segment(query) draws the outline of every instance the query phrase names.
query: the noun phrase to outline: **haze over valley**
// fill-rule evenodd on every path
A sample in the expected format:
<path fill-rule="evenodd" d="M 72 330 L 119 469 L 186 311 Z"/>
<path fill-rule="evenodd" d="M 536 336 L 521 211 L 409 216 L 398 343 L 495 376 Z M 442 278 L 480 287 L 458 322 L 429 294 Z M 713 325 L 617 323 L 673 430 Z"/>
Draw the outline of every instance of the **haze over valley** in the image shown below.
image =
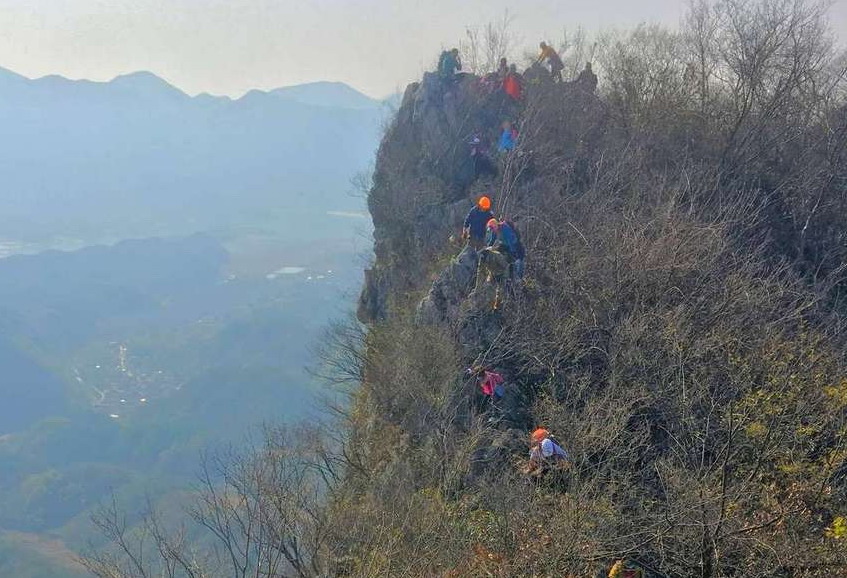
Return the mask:
<path fill-rule="evenodd" d="M 191 98 L 150 73 L 134 73 L 104 84 L 53 77 L 32 80 L 0 69 L 0 175 L 0 367 L 0 576 L 73 576 L 79 569 L 72 559 L 93 537 L 88 519 L 92 508 L 113 492 L 124 504 L 139 508 L 150 494 L 156 503 L 177 499 L 196 474 L 201 451 L 230 443 L 237 445 L 264 423 L 278 423 L 319 413 L 318 389 L 307 369 L 316 365 L 313 351 L 330 320 L 349 314 L 367 256 L 370 225 L 363 198 L 352 182 L 369 169 L 388 107 L 338 83 L 319 83 L 264 92 L 254 91 L 237 100 L 204 95 Z"/>

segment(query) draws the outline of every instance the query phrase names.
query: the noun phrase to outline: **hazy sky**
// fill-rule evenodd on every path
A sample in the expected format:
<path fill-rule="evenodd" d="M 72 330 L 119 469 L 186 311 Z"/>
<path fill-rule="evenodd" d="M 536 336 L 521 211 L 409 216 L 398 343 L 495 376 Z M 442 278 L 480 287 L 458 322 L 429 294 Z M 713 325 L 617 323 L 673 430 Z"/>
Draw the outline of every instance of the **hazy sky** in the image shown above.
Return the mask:
<path fill-rule="evenodd" d="M 684 11 L 686 0 L 182 0 L 0 0 L 0 65 L 30 77 L 56 73 L 72 78 L 107 80 L 117 75 L 137 70 L 150 70 L 190 93 L 208 92 L 237 96 L 254 87 L 263 89 L 318 80 L 341 80 L 373 96 L 386 96 L 416 77 L 435 60 L 440 48 L 458 44 L 467 25 L 482 24 L 498 18 L 508 9 L 514 18 L 514 28 L 527 48 L 533 48 L 542 37 L 556 42 L 565 27 L 582 26 L 590 30 L 612 26 L 627 26 L 643 21 L 677 24 Z M 831 22 L 842 37 L 847 37 L 847 0 L 836 0 Z"/>

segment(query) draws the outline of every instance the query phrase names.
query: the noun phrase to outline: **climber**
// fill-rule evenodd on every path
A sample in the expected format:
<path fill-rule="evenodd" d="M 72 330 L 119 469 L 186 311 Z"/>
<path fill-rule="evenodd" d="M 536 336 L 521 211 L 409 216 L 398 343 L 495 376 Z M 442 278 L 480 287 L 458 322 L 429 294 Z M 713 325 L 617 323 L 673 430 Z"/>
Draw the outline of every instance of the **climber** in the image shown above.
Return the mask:
<path fill-rule="evenodd" d="M 595 93 L 598 82 L 598 79 L 592 70 L 591 62 L 586 62 L 584 70 L 580 72 L 576 80 L 577 86 L 588 92 Z"/>
<path fill-rule="evenodd" d="M 499 307 L 502 287 L 506 281 L 511 279 L 515 260 L 503 236 L 503 230 L 496 218 L 492 218 L 486 224 L 485 247 L 479 252 L 479 264 L 477 272 L 476 287 L 480 287 L 483 277 L 487 282 L 495 284 L 495 292 L 492 309 L 496 311 Z"/>
<path fill-rule="evenodd" d="M 468 369 L 468 373 L 472 375 L 476 380 L 481 390 L 482 394 L 494 401 L 503 397 L 505 393 L 504 379 L 499 373 L 487 370 L 482 366 L 475 366 Z"/>
<path fill-rule="evenodd" d="M 438 64 L 438 73 L 442 80 L 449 83 L 455 81 L 457 71 L 461 71 L 462 67 L 458 49 L 454 48 L 449 51 L 444 51 L 440 56 Z"/>
<path fill-rule="evenodd" d="M 511 258 L 509 273 L 510 279 L 519 281 L 523 278 L 526 253 L 521 238 L 520 233 L 512 222 L 507 220 L 502 220 L 499 225 L 499 233 L 500 241 Z"/>
<path fill-rule="evenodd" d="M 476 205 L 471 209 L 464 220 L 463 227 L 462 238 L 467 240 L 470 247 L 476 251 L 478 251 L 483 248 L 486 231 L 486 225 L 488 221 L 495 217 L 491 211 L 491 201 L 489 197 L 485 196 L 481 196 L 478 200 Z"/>
<path fill-rule="evenodd" d="M 468 143 L 470 148 L 470 156 L 474 172 L 474 180 L 484 175 L 496 176 L 497 169 L 488 154 L 488 147 L 482 137 L 480 132 L 476 132 L 471 137 Z"/>
<path fill-rule="evenodd" d="M 509 264 L 509 279 L 518 280 L 522 279 L 524 270 L 525 251 L 519 233 L 512 222 L 506 220 L 498 221 L 492 218 L 486 225 L 485 247 L 490 247 L 505 255 Z"/>
<path fill-rule="evenodd" d="M 502 153 L 507 153 L 513 150 L 516 146 L 516 141 L 518 137 L 518 131 L 515 129 L 510 121 L 507 120 L 502 123 L 502 130 L 498 145 L 498 150 Z"/>
<path fill-rule="evenodd" d="M 628 560 L 617 560 L 611 568 L 608 574 L 609 578 L 644 578 L 644 572 L 642 568 L 633 562 Z"/>
<path fill-rule="evenodd" d="M 541 63 L 546 60 L 550 66 L 551 77 L 556 81 L 562 82 L 562 72 L 565 66 L 556 50 L 542 41 L 540 45 L 541 52 L 536 61 L 536 64 Z"/>
<path fill-rule="evenodd" d="M 496 311 L 499 307 L 501 294 L 501 288 L 508 275 L 509 269 L 509 260 L 507 256 L 496 249 L 492 247 L 485 247 L 478 252 L 479 261 L 475 283 L 474 291 L 479 290 L 483 286 L 483 281 L 494 284 L 495 290 L 494 298 L 492 302 L 492 309 Z"/>
<path fill-rule="evenodd" d="M 527 470 L 528 474 L 536 476 L 545 473 L 551 466 L 565 466 L 570 463 L 568 454 L 556 441 L 548 430 L 544 428 L 538 428 L 531 433 L 531 441 L 529 462 Z"/>
<path fill-rule="evenodd" d="M 503 77 L 503 90 L 513 101 L 520 101 L 522 97 L 523 87 L 523 81 L 521 75 L 517 72 L 516 65 L 512 64 L 509 68 L 507 72 Z"/>
<path fill-rule="evenodd" d="M 509 66 L 506 58 L 504 57 L 500 59 L 497 71 L 497 75 L 500 80 L 502 80 L 506 77 L 509 72 Z"/>

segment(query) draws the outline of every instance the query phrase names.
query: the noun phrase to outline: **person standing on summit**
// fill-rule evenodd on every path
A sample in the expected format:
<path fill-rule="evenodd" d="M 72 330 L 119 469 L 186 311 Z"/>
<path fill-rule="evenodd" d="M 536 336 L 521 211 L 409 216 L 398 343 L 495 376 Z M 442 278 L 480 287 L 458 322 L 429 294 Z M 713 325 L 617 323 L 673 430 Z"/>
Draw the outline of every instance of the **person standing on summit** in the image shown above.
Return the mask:
<path fill-rule="evenodd" d="M 578 76 L 575 84 L 587 92 L 593 93 L 596 92 L 598 81 L 597 75 L 593 72 L 591 62 L 586 62 L 585 68 Z"/>
<path fill-rule="evenodd" d="M 484 247 L 486 232 L 486 226 L 489 220 L 494 218 L 491 208 L 491 201 L 489 197 L 485 196 L 481 196 L 474 207 L 470 210 L 465 219 L 463 225 L 463 238 L 468 240 L 468 245 L 477 252 Z"/>
<path fill-rule="evenodd" d="M 442 52 L 438 64 L 438 74 L 441 79 L 446 82 L 451 83 L 455 80 L 456 71 L 461 71 L 462 67 L 458 49 L 454 48 L 449 51 Z"/>
<path fill-rule="evenodd" d="M 501 81 L 505 79 L 509 72 L 509 67 L 507 59 L 504 57 L 500 59 L 498 67 L 496 74 L 497 74 L 497 78 Z"/>
<path fill-rule="evenodd" d="M 562 82 L 562 72 L 565 66 L 556 50 L 542 41 L 540 44 L 541 51 L 539 56 L 536 61 L 536 64 L 541 63 L 546 60 L 550 66 L 551 76 L 555 81 Z"/>

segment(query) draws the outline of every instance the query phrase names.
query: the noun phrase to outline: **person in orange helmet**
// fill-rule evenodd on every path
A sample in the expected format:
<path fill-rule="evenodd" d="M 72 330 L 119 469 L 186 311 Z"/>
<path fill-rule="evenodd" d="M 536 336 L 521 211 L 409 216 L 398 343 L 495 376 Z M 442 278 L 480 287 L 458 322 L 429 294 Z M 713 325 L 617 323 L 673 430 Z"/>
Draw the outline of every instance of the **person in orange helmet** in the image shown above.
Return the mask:
<path fill-rule="evenodd" d="M 531 438 L 529 468 L 530 473 L 538 475 L 543 472 L 545 465 L 557 462 L 570 462 L 569 454 L 558 444 L 549 431 L 545 428 L 537 428 L 531 434 Z"/>
<path fill-rule="evenodd" d="M 477 251 L 483 248 L 486 234 L 486 223 L 495 217 L 491 210 L 492 204 L 491 199 L 487 196 L 481 196 L 474 207 L 470 210 L 465 219 L 463 225 L 463 239 L 467 239 L 470 247 Z"/>

